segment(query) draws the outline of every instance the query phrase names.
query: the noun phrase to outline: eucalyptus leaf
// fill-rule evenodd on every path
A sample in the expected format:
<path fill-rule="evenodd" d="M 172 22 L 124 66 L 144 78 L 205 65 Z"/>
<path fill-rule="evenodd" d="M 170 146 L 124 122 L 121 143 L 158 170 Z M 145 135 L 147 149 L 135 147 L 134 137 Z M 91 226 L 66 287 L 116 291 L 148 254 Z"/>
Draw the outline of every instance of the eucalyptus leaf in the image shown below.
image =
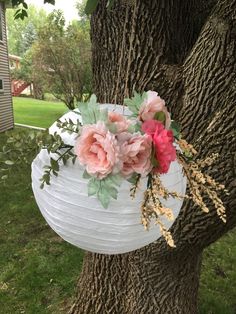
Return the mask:
<path fill-rule="evenodd" d="M 103 206 L 103 207 L 107 209 L 110 202 L 110 197 L 112 196 L 110 196 L 108 191 L 103 187 L 101 187 L 98 192 L 97 195 L 97 196 L 99 200 Z"/>
<path fill-rule="evenodd" d="M 142 104 L 143 104 L 145 100 L 147 97 L 147 93 L 145 92 L 142 94 L 140 94 L 135 91 L 133 97 L 129 99 L 125 99 L 124 102 L 128 107 L 131 112 L 133 112 L 135 117 L 137 117 Z"/>
<path fill-rule="evenodd" d="M 108 189 L 108 192 L 110 196 L 114 199 L 117 199 L 118 194 L 118 190 L 114 187 L 110 186 Z"/>
<path fill-rule="evenodd" d="M 130 125 L 127 130 L 128 132 L 132 134 L 136 132 L 136 125 Z"/>
<path fill-rule="evenodd" d="M 78 106 L 79 109 L 82 117 L 83 124 L 88 124 L 97 122 L 95 120 L 95 119 L 96 118 L 91 115 L 91 110 L 89 110 L 88 103 L 79 103 Z"/>
<path fill-rule="evenodd" d="M 85 170 L 84 169 L 83 176 L 81 176 L 85 179 L 90 179 L 91 177 L 90 173 L 89 175 L 88 172 Z"/>
<path fill-rule="evenodd" d="M 107 121 L 106 126 L 111 133 L 115 134 L 117 132 L 117 128 L 115 124 L 110 122 L 108 122 Z"/>
<path fill-rule="evenodd" d="M 98 113 L 97 121 L 109 122 L 108 121 L 108 110 L 106 109 L 99 109 L 101 110 L 96 110 Z M 97 107 L 96 109 L 98 109 Z"/>
<path fill-rule="evenodd" d="M 94 124 L 99 120 L 100 116 L 100 112 L 99 108 L 97 104 L 97 99 L 95 95 L 93 94 L 90 98 L 89 102 L 85 103 L 78 103 L 78 107 L 81 113 L 83 124 Z"/>
<path fill-rule="evenodd" d="M 111 185 L 120 186 L 123 179 L 120 174 L 115 174 L 117 175 L 110 175 L 104 180 L 106 184 L 108 184 L 109 187 Z"/>
<path fill-rule="evenodd" d="M 94 178 L 93 178 L 89 180 L 88 185 L 88 196 L 90 196 L 94 195 L 98 193 L 100 189 L 100 181 Z"/>
<path fill-rule="evenodd" d="M 138 122 L 134 125 L 135 131 L 136 132 L 142 132 L 142 128 L 141 130 L 142 127 L 142 124 Z"/>

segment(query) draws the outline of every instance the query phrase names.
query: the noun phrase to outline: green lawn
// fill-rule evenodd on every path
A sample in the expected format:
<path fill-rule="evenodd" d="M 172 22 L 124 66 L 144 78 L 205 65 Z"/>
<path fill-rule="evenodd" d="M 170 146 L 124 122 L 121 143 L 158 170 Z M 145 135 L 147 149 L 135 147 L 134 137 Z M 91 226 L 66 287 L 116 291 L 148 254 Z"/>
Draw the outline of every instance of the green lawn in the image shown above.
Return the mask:
<path fill-rule="evenodd" d="M 49 228 L 39 211 L 32 195 L 30 184 L 30 168 L 23 167 L 14 173 L 10 180 L 10 188 L 4 186 L 0 183 L 0 288 L 0 313 L 9 314 L 21 313 L 32 314 L 54 314 L 65 313 L 75 292 L 75 284 L 81 268 L 83 255 L 82 251 L 63 241 Z M 236 306 L 236 231 L 232 231 L 206 250 L 204 254 L 199 295 L 200 314 L 236 314 Z M 4 134 L 0 134 L 0 148 L 3 144 L 5 139 Z"/>
<path fill-rule="evenodd" d="M 71 302 L 71 298 L 75 293 L 75 285 L 81 268 L 83 255 L 81 250 L 67 243 L 57 236 L 48 226 L 39 211 L 33 197 L 30 182 L 30 171 L 29 167 L 23 167 L 17 171 L 14 171 L 9 183 L 10 188 L 5 186 L 0 181 L 0 295 L 0 313 L 5 314 L 34 314 L 65 313 L 65 310 Z M 0 149 L 4 141 L 4 135 L 0 133 Z"/>
<path fill-rule="evenodd" d="M 37 100 L 37 99 L 18 97 L 13 97 L 14 113 L 15 123 L 27 124 L 33 126 L 43 127 L 47 128 L 56 120 L 66 112 L 69 110 L 62 102 L 54 102 Z"/>

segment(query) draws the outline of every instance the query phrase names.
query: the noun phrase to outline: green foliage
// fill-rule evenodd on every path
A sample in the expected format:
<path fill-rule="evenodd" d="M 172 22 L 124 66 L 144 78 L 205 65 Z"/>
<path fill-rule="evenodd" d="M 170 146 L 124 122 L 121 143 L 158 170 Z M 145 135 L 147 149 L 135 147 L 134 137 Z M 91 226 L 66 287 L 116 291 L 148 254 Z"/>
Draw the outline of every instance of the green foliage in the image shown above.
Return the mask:
<path fill-rule="evenodd" d="M 98 4 L 99 0 L 87 0 L 87 2 L 85 8 L 85 12 L 86 14 L 90 14 L 95 11 L 96 8 Z"/>
<path fill-rule="evenodd" d="M 124 102 L 128 107 L 131 112 L 133 112 L 134 115 L 132 116 L 137 117 L 138 115 L 138 113 L 142 104 L 145 100 L 147 97 L 147 93 L 145 92 L 142 93 L 144 94 L 140 94 L 135 91 L 134 90 L 134 95 L 133 97 L 129 99 L 129 98 L 124 100 Z"/>
<path fill-rule="evenodd" d="M 155 166 L 155 168 L 158 167 L 159 164 L 158 161 L 156 157 L 156 152 L 154 146 L 152 148 L 151 158 L 151 162 L 154 168 Z"/>
<path fill-rule="evenodd" d="M 60 128 L 62 133 L 65 132 L 69 133 L 70 134 L 74 133 L 79 134 L 80 132 L 81 123 L 77 119 L 77 123 L 75 123 L 70 119 L 63 122 L 59 120 L 57 120 L 57 127 Z"/>
<path fill-rule="evenodd" d="M 33 158 L 32 154 L 36 155 L 42 144 L 43 139 L 46 135 L 46 132 L 36 132 L 30 131 L 32 132 L 10 133 L 6 141 L 5 145 L 2 146 L 0 153 L 0 178 L 5 181 L 6 181 L 15 170 L 23 164 L 31 164 Z"/>
<path fill-rule="evenodd" d="M 49 185 L 52 174 L 53 175 L 57 176 L 60 168 L 60 160 L 65 165 L 70 158 L 74 164 L 76 157 L 72 152 L 73 146 L 67 145 L 63 142 L 62 138 L 57 134 L 52 135 L 47 132 L 49 131 L 35 131 L 27 132 L 27 131 L 23 132 L 10 134 L 7 139 L 6 144 L 2 147 L 2 151 L 0 151 L 0 178 L 6 182 L 15 170 L 16 168 L 26 164 L 31 164 L 34 158 L 32 153 L 34 152 L 34 156 L 42 149 L 46 149 L 49 154 L 53 154 L 59 157 L 55 159 L 51 157 L 50 160 L 50 165 L 44 165 L 45 170 L 43 175 L 41 179 L 41 188 L 43 188 L 45 184 Z"/>
<path fill-rule="evenodd" d="M 78 107 L 81 113 L 83 123 L 86 124 L 95 124 L 99 121 L 103 121 L 104 123 L 108 123 L 108 110 L 106 109 L 100 109 L 97 103 L 97 99 L 95 95 L 93 94 L 90 98 L 89 102 L 80 103 L 79 102 Z"/>
<path fill-rule="evenodd" d="M 70 25 L 66 26 L 63 12 L 59 10 L 55 10 L 47 16 L 46 11 L 37 9 L 31 4 L 28 9 L 28 18 L 23 20 L 14 20 L 11 10 L 8 10 L 7 15 L 8 23 L 9 53 L 23 57 L 20 69 L 13 69 L 11 74 L 13 78 L 22 80 L 33 83 L 34 98 L 43 99 L 43 95 L 47 92 L 52 94 L 67 105 L 69 109 L 74 109 L 77 102 L 82 100 L 85 95 L 90 95 L 92 87 L 91 50 L 89 20 L 84 18 L 83 20 L 74 21 Z"/>
<path fill-rule="evenodd" d="M 85 13 L 88 14 L 88 15 L 93 13 L 96 9 L 99 2 L 99 0 L 87 0 L 87 2 L 85 8 Z M 115 0 L 107 0 L 107 8 L 110 9 L 111 9 L 114 4 Z"/>
<path fill-rule="evenodd" d="M 80 24 L 80 26 L 86 29 L 90 29 L 90 20 L 89 16 L 85 13 L 85 8 L 87 0 L 79 0 L 76 4 L 76 8 L 78 12 L 79 20 L 77 21 L 76 22 Z M 72 25 L 74 22 L 75 21 L 72 21 Z"/>
<path fill-rule="evenodd" d="M 47 15 L 45 10 L 39 9 L 30 4 L 27 10 L 28 14 L 28 18 L 23 20 L 15 20 L 11 10 L 6 10 L 7 20 L 8 42 L 9 53 L 15 55 L 23 57 L 27 51 L 37 39 L 38 30 L 45 25 Z M 13 12 L 16 12 L 16 10 L 13 9 Z"/>
<path fill-rule="evenodd" d="M 28 6 L 26 1 L 24 0 L 11 0 L 12 4 L 13 7 L 17 7 L 17 11 L 16 9 L 14 16 L 15 19 L 19 19 L 24 20 L 26 16 L 27 18 L 28 16 Z M 55 5 L 55 0 L 44 0 L 44 3 L 49 3 Z"/>
<path fill-rule="evenodd" d="M 33 70 L 32 72 L 43 78 L 44 82 L 43 84 L 46 90 L 65 103 L 69 109 L 74 109 L 77 102 L 83 100 L 85 94 L 90 96 L 92 88 L 91 51 L 91 46 L 89 33 L 89 29 L 79 22 L 74 22 L 67 27 L 65 27 L 65 20 L 62 12 L 58 10 L 49 15 L 45 24 L 38 34 L 38 39 L 32 48 Z"/>
<path fill-rule="evenodd" d="M 119 187 L 122 181 L 122 177 L 119 175 L 113 175 L 111 174 L 105 178 L 101 180 L 98 179 L 94 177 L 88 177 L 86 171 L 84 174 L 84 178 L 88 178 L 90 179 L 88 183 L 88 196 L 96 195 L 99 200 L 105 209 L 106 208 L 107 208 L 110 202 L 111 198 L 116 199 L 117 199 L 118 192 L 117 187 Z"/>
<path fill-rule="evenodd" d="M 161 112 L 157 112 L 154 117 L 154 119 L 163 123 L 165 123 L 166 117 L 164 112 L 160 111 Z"/>
<path fill-rule="evenodd" d="M 26 16 L 27 18 L 28 16 L 27 11 L 28 7 L 27 2 L 24 1 L 26 0 L 10 0 L 12 1 L 12 5 L 15 6 L 19 7 L 14 15 L 15 19 L 20 19 L 24 20 Z M 91 14 L 96 10 L 99 0 L 87 0 L 85 4 L 83 4 L 83 7 L 84 11 L 87 15 Z M 107 8 L 110 9 L 111 9 L 114 4 L 115 1 L 113 0 L 108 0 L 107 3 Z M 44 0 L 44 3 L 51 3 L 49 4 L 55 5 L 55 0 Z"/>
<path fill-rule="evenodd" d="M 40 188 L 42 188 L 43 189 L 45 184 L 50 185 L 51 175 L 57 176 L 60 169 L 60 161 L 62 161 L 64 166 L 65 165 L 67 164 L 68 160 L 72 160 L 72 163 L 75 163 L 76 157 L 76 155 L 72 152 L 73 146 L 65 144 L 59 134 L 55 133 L 54 135 L 50 135 L 48 134 L 46 138 L 46 141 L 42 141 L 41 146 L 41 148 L 46 149 L 49 154 L 53 154 L 59 156 L 58 158 L 54 157 L 54 158 L 50 157 L 50 165 L 45 165 L 44 168 L 45 170 L 43 175 L 41 179 L 40 178 L 41 183 Z"/>
<path fill-rule="evenodd" d="M 133 185 L 135 185 L 139 180 L 141 176 L 140 174 L 134 173 L 133 174 L 129 179 L 126 180 L 129 182 Z"/>
<path fill-rule="evenodd" d="M 173 134 L 176 139 L 180 139 L 180 126 L 176 121 L 172 121 L 170 127 L 170 128 L 173 132 Z"/>

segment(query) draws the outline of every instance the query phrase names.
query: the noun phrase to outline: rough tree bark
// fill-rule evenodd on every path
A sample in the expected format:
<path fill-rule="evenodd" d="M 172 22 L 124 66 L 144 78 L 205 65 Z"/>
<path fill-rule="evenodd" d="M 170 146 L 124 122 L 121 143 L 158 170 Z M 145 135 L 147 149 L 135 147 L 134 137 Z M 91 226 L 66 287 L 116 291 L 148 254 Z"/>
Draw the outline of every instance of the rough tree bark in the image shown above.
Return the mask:
<path fill-rule="evenodd" d="M 223 225 L 212 208 L 208 214 L 203 213 L 190 202 L 185 203 L 171 230 L 178 248 L 172 249 L 168 248 L 163 238 L 142 249 L 127 254 L 110 256 L 86 253 L 82 272 L 78 284 L 78 290 L 75 302 L 69 313 L 78 314 L 108 313 L 115 314 L 140 314 L 155 313 L 166 314 L 171 313 L 192 314 L 197 313 L 197 296 L 202 250 L 236 225 L 236 166 L 236 109 L 235 105 L 236 95 L 236 0 L 205 1 L 197 0 L 135 0 L 136 5 L 129 6 L 126 17 L 127 1 L 115 0 L 115 6 L 109 13 L 104 6 L 106 1 L 102 0 L 92 19 L 93 69 L 94 73 L 95 91 L 101 102 L 122 102 L 124 95 L 131 93 L 133 89 L 140 90 L 154 89 L 166 100 L 174 118 L 180 122 L 186 136 L 197 148 L 203 157 L 213 152 L 220 152 L 220 157 L 215 166 L 208 171 L 217 179 L 225 184 L 231 195 L 222 197 L 227 209 L 227 223 Z M 122 47 L 122 35 L 125 28 L 125 43 Z M 122 58 L 122 48 L 125 54 Z M 118 65 L 121 62 L 121 72 Z M 128 50 L 132 44 L 132 51 Z M 126 77 L 128 82 L 125 88 Z"/>

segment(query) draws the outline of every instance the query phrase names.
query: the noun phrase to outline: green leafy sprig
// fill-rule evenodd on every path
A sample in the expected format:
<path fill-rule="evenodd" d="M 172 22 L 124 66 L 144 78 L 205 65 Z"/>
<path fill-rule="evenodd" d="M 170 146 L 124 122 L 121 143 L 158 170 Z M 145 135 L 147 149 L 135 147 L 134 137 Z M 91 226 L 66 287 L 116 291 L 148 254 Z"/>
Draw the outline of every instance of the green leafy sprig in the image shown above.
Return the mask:
<path fill-rule="evenodd" d="M 30 165 L 38 152 L 41 148 L 43 144 L 49 139 L 48 133 L 45 131 L 35 132 L 37 131 L 25 131 L 19 130 L 19 133 L 6 132 L 7 139 L 5 144 L 0 152 L 0 179 L 7 183 L 7 179 L 14 170 L 23 164 L 27 164 Z"/>
<path fill-rule="evenodd" d="M 73 146 L 65 144 L 59 134 L 49 134 L 47 129 L 44 131 L 19 131 L 17 134 L 9 132 L 6 144 L 2 147 L 2 151 L 0 151 L 0 179 L 6 183 L 9 177 L 14 170 L 24 164 L 30 165 L 35 157 L 41 149 L 46 149 L 48 153 L 57 154 L 59 157 L 55 161 L 52 157 L 49 165 L 45 166 L 45 171 L 42 178 L 42 183 L 50 184 L 51 174 L 58 175 L 59 167 L 59 163 L 62 159 L 63 164 L 66 164 L 69 159 L 72 159 L 72 162 L 75 162 L 76 156 L 72 153 Z"/>
<path fill-rule="evenodd" d="M 73 146 L 68 145 L 65 145 L 58 147 L 58 149 L 54 152 L 60 156 L 56 159 L 55 159 L 51 157 L 50 160 L 50 165 L 45 165 L 44 168 L 45 170 L 43 175 L 41 179 L 39 180 L 42 182 L 40 186 L 41 189 L 43 189 L 45 184 L 50 185 L 50 180 L 52 176 L 53 175 L 57 177 L 60 169 L 60 162 L 61 160 L 65 166 L 70 158 L 71 159 L 73 164 L 74 164 L 77 157 L 72 151 L 73 147 Z M 63 151 L 64 149 L 64 153 Z"/>
<path fill-rule="evenodd" d="M 58 121 L 57 119 L 57 124 L 56 124 L 58 128 L 60 128 L 62 133 L 66 132 L 70 134 L 75 133 L 79 134 L 80 133 L 80 129 L 82 125 L 78 119 L 76 124 L 71 119 L 64 121 L 64 122 L 59 119 Z"/>

